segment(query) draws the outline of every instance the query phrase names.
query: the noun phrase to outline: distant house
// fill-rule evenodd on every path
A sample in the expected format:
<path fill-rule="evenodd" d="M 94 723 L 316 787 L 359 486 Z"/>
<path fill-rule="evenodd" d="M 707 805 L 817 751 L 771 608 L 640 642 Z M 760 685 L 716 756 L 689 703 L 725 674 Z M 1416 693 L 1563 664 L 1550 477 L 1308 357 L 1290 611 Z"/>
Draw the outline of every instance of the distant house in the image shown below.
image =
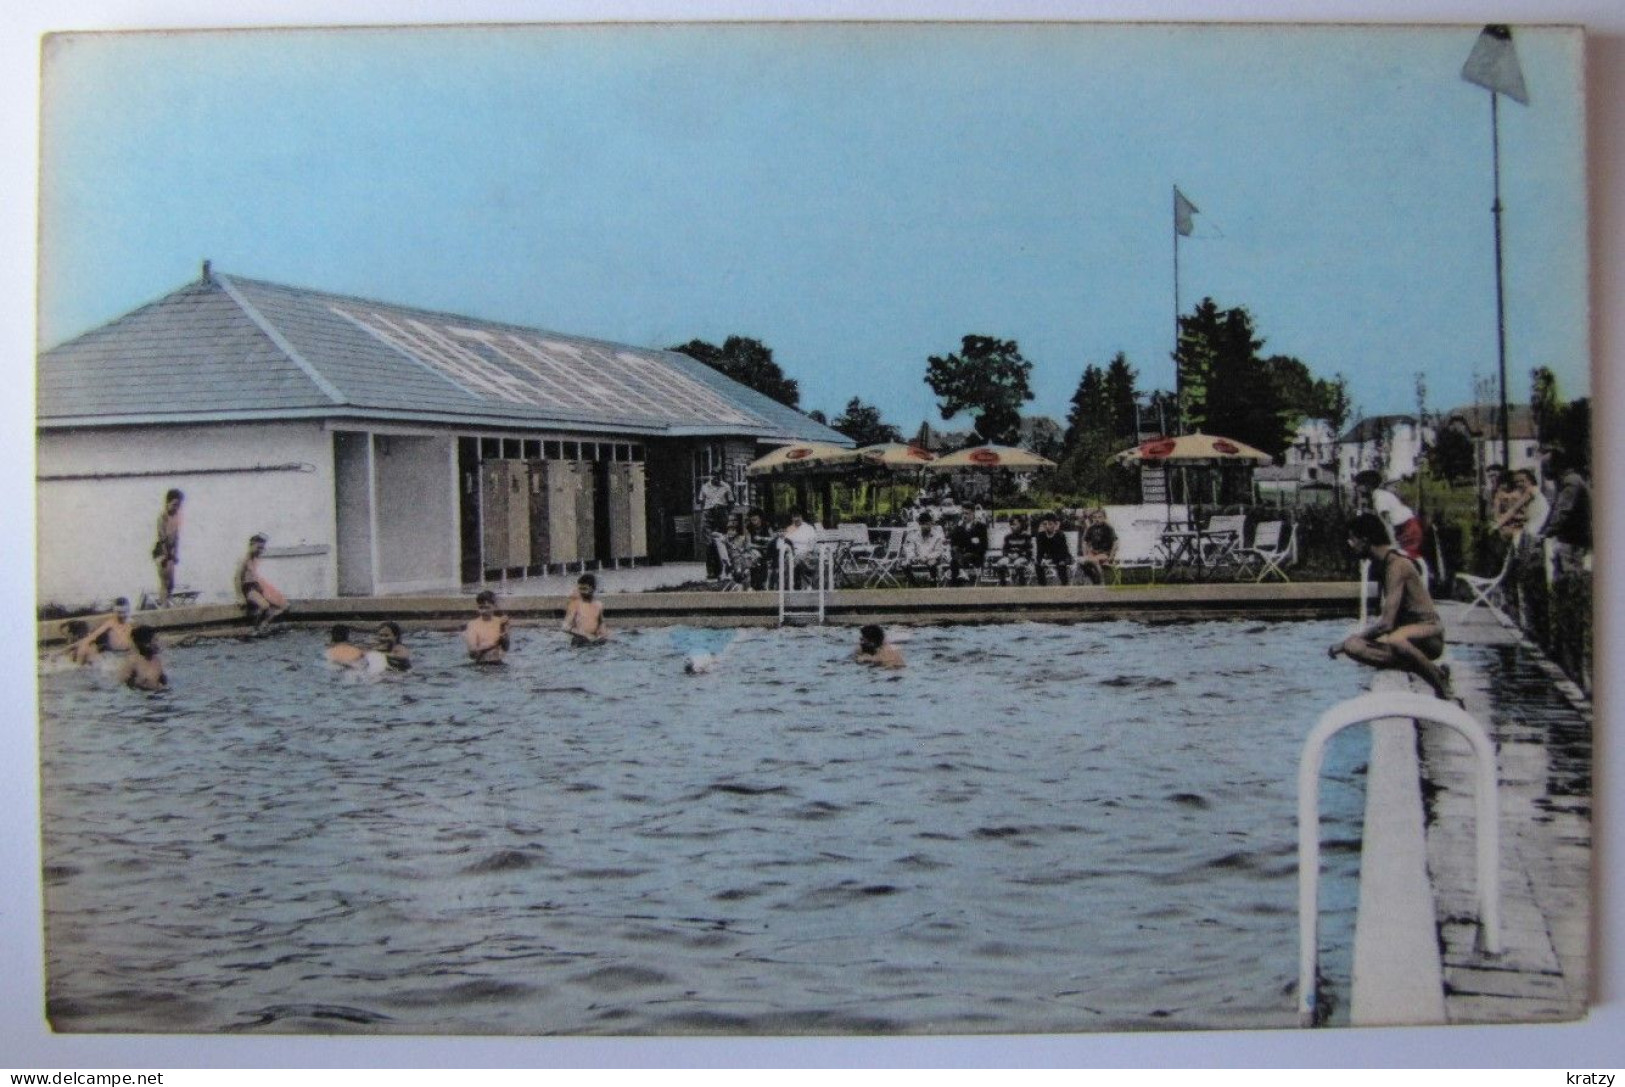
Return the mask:
<path fill-rule="evenodd" d="M 743 466 L 771 446 L 810 439 L 850 445 L 849 439 L 685 356 L 213 273 L 205 263 L 202 279 L 38 356 L 38 589 L 40 602 L 79 604 L 136 594 L 155 583 L 150 554 L 162 495 L 173 486 L 187 493 L 178 578 L 208 601 L 233 597 L 232 572 L 252 533 L 270 535 L 265 574 L 293 597 L 442 590 L 552 570 L 694 557 L 693 500 L 700 481 L 716 470 L 743 484 Z"/>
<path fill-rule="evenodd" d="M 1456 408 L 1440 415 L 1440 426 L 1462 429 L 1473 443 L 1475 476 L 1482 483 L 1486 481 L 1485 468 L 1503 462 L 1499 406 L 1475 404 Z M 1539 445 L 1533 414 L 1528 405 L 1509 405 L 1508 448 L 1511 469 L 1527 468 L 1539 474 Z"/>
<path fill-rule="evenodd" d="M 1299 424 L 1293 441 L 1283 452 L 1281 464 L 1264 466 L 1254 470 L 1252 478 L 1258 501 L 1284 505 L 1324 504 L 1335 500 L 1337 471 L 1337 434 L 1326 420 L 1308 419 Z"/>
<path fill-rule="evenodd" d="M 1376 470 L 1387 480 L 1405 479 L 1416 475 L 1425 447 L 1433 441 L 1434 429 L 1430 424 L 1419 428 L 1415 415 L 1384 415 L 1363 418 L 1337 439 L 1336 484 L 1345 487 L 1350 486 L 1355 475 L 1364 470 Z"/>

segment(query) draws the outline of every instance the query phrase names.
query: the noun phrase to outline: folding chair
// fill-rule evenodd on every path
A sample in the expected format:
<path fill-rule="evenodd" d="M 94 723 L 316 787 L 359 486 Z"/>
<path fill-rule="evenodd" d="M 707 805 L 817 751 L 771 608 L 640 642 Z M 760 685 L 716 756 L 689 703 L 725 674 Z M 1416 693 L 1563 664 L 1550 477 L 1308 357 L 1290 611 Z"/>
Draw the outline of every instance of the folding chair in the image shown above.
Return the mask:
<path fill-rule="evenodd" d="M 1468 607 L 1469 611 L 1481 604 L 1485 605 L 1502 625 L 1512 625 L 1510 620 L 1494 600 L 1501 595 L 1504 583 L 1512 568 L 1516 553 L 1516 546 L 1509 546 L 1503 564 L 1498 573 L 1491 577 L 1478 576 L 1462 573 L 1456 575 L 1457 580 L 1463 582 L 1472 593 L 1473 599 Z"/>
<path fill-rule="evenodd" d="M 1261 582 L 1273 574 L 1285 581 L 1291 580 L 1283 568 L 1283 564 L 1290 562 L 1296 551 L 1296 526 L 1292 525 L 1286 541 L 1282 542 L 1283 521 L 1261 522 L 1255 529 L 1251 546 L 1241 549 L 1239 556 L 1244 572 L 1253 576 L 1254 581 Z"/>
<path fill-rule="evenodd" d="M 1239 574 L 1243 567 L 1241 556 L 1245 534 L 1245 515 L 1215 515 L 1210 517 L 1199 542 L 1201 565 L 1209 570 L 1230 570 Z"/>
<path fill-rule="evenodd" d="M 902 585 L 897 571 L 902 555 L 902 546 L 905 530 L 900 528 L 885 529 L 886 539 L 867 555 L 853 555 L 851 570 L 860 577 L 865 588 L 878 588 L 885 584 L 898 588 Z"/>

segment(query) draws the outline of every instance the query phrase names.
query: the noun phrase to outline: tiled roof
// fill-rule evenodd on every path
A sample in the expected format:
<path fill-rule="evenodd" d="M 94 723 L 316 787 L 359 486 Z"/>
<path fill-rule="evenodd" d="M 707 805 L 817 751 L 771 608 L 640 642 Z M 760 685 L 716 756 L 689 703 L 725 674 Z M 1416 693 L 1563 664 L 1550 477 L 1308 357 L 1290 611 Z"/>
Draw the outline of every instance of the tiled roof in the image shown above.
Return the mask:
<path fill-rule="evenodd" d="M 1479 438 L 1500 439 L 1499 405 L 1474 404 L 1456 408 L 1440 414 L 1440 421 L 1446 425 L 1457 423 L 1466 427 L 1470 434 Z M 1509 439 L 1532 439 L 1537 436 L 1533 415 L 1528 405 L 1509 404 Z"/>
<path fill-rule="evenodd" d="M 417 418 L 514 427 L 608 428 L 646 433 L 708 433 L 753 436 L 766 440 L 850 440 L 684 355 L 215 274 L 39 356 L 38 419 L 41 426 L 316 416 Z"/>

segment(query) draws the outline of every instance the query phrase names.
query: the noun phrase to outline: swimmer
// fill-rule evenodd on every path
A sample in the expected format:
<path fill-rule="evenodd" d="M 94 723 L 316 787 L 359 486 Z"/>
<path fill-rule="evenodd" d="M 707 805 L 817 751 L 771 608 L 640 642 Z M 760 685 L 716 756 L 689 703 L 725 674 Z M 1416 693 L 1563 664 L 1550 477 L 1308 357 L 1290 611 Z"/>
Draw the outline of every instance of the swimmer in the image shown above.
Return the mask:
<path fill-rule="evenodd" d="M 160 655 L 160 648 L 155 631 L 152 627 L 142 624 L 134 627 L 131 632 L 133 651 L 123 663 L 118 673 L 118 681 L 133 689 L 151 692 L 168 689 L 168 682 Z"/>
<path fill-rule="evenodd" d="M 463 634 L 470 660 L 477 664 L 493 664 L 502 663 L 506 653 L 511 647 L 508 618 L 497 611 L 495 594 L 488 589 L 479 593 L 476 598 L 477 616 L 466 625 Z"/>
<path fill-rule="evenodd" d="M 103 652 L 127 653 L 134 649 L 133 630 L 130 620 L 131 613 L 129 601 L 123 596 L 115 600 L 113 613 L 71 646 L 70 650 L 94 649 Z"/>
<path fill-rule="evenodd" d="M 603 603 L 595 598 L 597 586 L 596 578 L 591 574 L 583 574 L 578 580 L 576 590 L 567 604 L 561 629 L 571 635 L 571 644 L 577 646 L 601 643 L 607 638 L 608 632 L 603 619 Z"/>
<path fill-rule="evenodd" d="M 903 668 L 905 663 L 901 653 L 892 645 L 887 643 L 884 628 L 875 624 L 862 626 L 860 632 L 859 647 L 852 659 L 856 662 L 884 668 Z"/>
<path fill-rule="evenodd" d="M 98 660 L 100 653 L 94 641 L 88 636 L 89 624 L 81 619 L 72 619 L 64 622 L 59 628 L 67 644 L 55 654 L 58 659 L 75 666 L 80 666 L 94 664 Z"/>
<path fill-rule="evenodd" d="M 260 573 L 259 561 L 269 540 L 264 534 L 256 534 L 250 538 L 246 555 L 238 566 L 236 574 L 237 588 L 243 600 L 248 617 L 253 624 L 255 633 L 263 633 L 272 621 L 288 610 L 288 602 L 283 594 Z"/>
<path fill-rule="evenodd" d="M 389 671 L 404 672 L 411 669 L 411 654 L 409 648 L 403 644 L 401 627 L 393 621 L 386 621 L 380 624 L 375 636 L 376 651 L 382 654 Z"/>
<path fill-rule="evenodd" d="M 336 624 L 330 630 L 330 642 L 325 651 L 325 658 L 328 664 L 339 668 L 360 670 L 366 667 L 365 651 L 349 642 L 350 630 L 348 626 L 343 624 Z"/>

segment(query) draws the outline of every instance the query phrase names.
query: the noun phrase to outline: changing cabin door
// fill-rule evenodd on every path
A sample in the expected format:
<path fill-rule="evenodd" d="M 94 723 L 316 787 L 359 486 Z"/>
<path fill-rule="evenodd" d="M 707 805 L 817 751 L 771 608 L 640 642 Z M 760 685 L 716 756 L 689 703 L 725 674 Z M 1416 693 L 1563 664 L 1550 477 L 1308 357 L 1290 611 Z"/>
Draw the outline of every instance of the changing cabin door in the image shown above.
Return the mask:
<path fill-rule="evenodd" d="M 592 462 L 572 462 L 570 466 L 574 485 L 575 519 L 577 558 L 585 560 L 597 558 L 595 505 L 596 491 Z"/>
<path fill-rule="evenodd" d="M 560 461 L 546 461 L 542 466 L 545 480 L 547 531 L 550 562 L 565 564 L 577 561 L 579 557 L 575 519 L 576 502 L 573 464 Z"/>
<path fill-rule="evenodd" d="M 550 544 L 550 493 L 547 474 L 547 462 L 533 460 L 527 464 L 530 500 L 529 515 L 530 566 L 544 566 L 555 561 Z"/>
<path fill-rule="evenodd" d="M 483 566 L 489 570 L 500 570 L 510 565 L 508 541 L 509 521 L 508 510 L 509 506 L 506 472 L 501 461 L 491 460 L 482 463 L 480 468 L 481 490 L 481 553 Z"/>
<path fill-rule="evenodd" d="M 623 463 L 613 464 L 607 474 L 610 543 L 612 556 L 616 559 L 634 559 L 647 557 L 646 518 L 644 506 L 644 473 L 642 463 Z"/>

